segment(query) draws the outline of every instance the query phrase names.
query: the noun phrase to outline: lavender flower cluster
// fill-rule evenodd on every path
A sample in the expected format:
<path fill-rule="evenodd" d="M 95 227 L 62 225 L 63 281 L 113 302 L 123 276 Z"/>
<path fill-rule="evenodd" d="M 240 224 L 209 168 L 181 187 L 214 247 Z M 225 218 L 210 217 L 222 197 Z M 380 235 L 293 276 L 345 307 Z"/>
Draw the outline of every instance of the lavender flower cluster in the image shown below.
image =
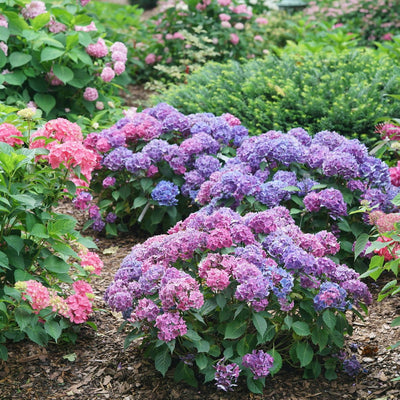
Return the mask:
<path fill-rule="evenodd" d="M 371 304 L 371 295 L 366 285 L 359 280 L 359 274 L 345 265 L 336 264 L 330 257 L 339 251 L 339 243 L 333 234 L 325 231 L 314 234 L 302 232 L 285 207 L 279 206 L 261 212 L 249 213 L 243 217 L 229 208 L 217 208 L 209 205 L 178 223 L 165 234 L 151 237 L 143 243 L 134 246 L 130 254 L 126 256 L 105 294 L 105 300 L 113 310 L 120 311 L 145 334 L 153 331 L 157 338 L 166 342 L 185 335 L 188 331 L 187 318 L 190 312 L 200 313 L 205 299 L 231 289 L 231 297 L 227 299 L 228 305 L 239 302 L 257 312 L 268 311 L 290 312 L 295 305 L 296 289 L 312 293 L 315 310 L 318 314 L 326 309 L 345 310 L 356 306 L 360 303 Z M 266 376 L 272 366 L 272 357 L 262 351 L 254 351 L 243 358 L 243 365 L 252 371 L 255 379 Z M 222 361 L 216 365 L 216 382 L 222 390 L 230 390 L 238 378 L 236 365 L 225 366 Z M 215 320 L 207 322 L 205 315 L 205 323 L 215 324 Z"/>
<path fill-rule="evenodd" d="M 116 177 L 118 186 L 118 177 L 123 176 L 121 184 L 125 184 L 127 175 L 120 172 L 127 172 L 131 179 L 147 177 L 152 179 L 156 182 L 165 177 L 160 167 L 167 164 L 174 174 L 183 177 L 183 184 L 180 190 L 183 196 L 194 200 L 201 184 L 207 180 L 211 174 L 219 170 L 222 162 L 219 158 L 221 150 L 225 147 L 237 148 L 248 135 L 247 129 L 241 125 L 238 119 L 229 114 L 224 114 L 218 117 L 209 113 L 190 114 L 186 116 L 163 102 L 154 107 L 146 109 L 142 112 L 130 114 L 109 128 L 97 133 L 90 133 L 85 140 L 85 146 L 90 149 L 95 150 L 100 154 L 100 164 L 109 176 L 104 179 Z M 161 205 L 167 205 L 176 204 L 172 197 L 164 204 L 159 202 L 160 195 L 159 188 L 153 188 L 156 192 L 152 198 Z"/>
<path fill-rule="evenodd" d="M 271 131 L 258 136 L 245 138 L 237 150 L 237 156 L 230 159 L 225 166 L 212 174 L 200 187 L 196 200 L 203 205 L 218 201 L 221 205 L 228 199 L 235 199 L 234 207 L 238 205 L 245 196 L 254 196 L 257 201 L 269 207 L 277 206 L 290 199 L 293 194 L 303 197 L 305 208 L 310 212 L 318 212 L 323 208 L 327 209 L 332 218 L 336 219 L 347 215 L 347 206 L 341 191 L 332 187 L 332 179 L 341 186 L 357 193 L 360 199 L 367 200 L 374 206 L 384 211 L 390 211 L 391 201 L 400 190 L 391 184 L 389 170 L 384 162 L 368 154 L 367 147 L 355 139 L 350 140 L 335 132 L 323 131 L 312 137 L 302 128 L 295 128 L 286 133 Z M 317 188 L 319 184 L 328 185 L 326 189 Z"/>

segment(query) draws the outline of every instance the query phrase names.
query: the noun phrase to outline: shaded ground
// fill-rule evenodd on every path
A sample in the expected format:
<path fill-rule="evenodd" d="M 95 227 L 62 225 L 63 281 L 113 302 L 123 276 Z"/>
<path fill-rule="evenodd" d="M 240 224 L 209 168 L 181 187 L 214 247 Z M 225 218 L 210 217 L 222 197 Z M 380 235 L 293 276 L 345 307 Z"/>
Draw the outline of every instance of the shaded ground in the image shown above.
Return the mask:
<path fill-rule="evenodd" d="M 133 343 L 127 350 L 123 351 L 124 332 L 119 333 L 118 328 L 122 321 L 121 314 L 108 311 L 102 300 L 104 291 L 111 281 L 123 258 L 129 253 L 132 246 L 145 239 L 131 236 L 114 239 L 97 238 L 96 242 L 105 265 L 101 277 L 93 282 L 98 310 L 94 314 L 92 320 L 98 327 L 97 331 L 83 327 L 76 345 L 51 345 L 46 349 L 29 342 L 9 345 L 9 361 L 0 363 L 0 400 L 26 399 L 31 400 L 56 400 L 71 399 L 86 400 L 101 399 L 124 400 L 182 399 L 187 400 L 205 399 L 218 400 L 232 399 L 236 400 L 259 399 L 279 400 L 332 399 L 400 400 L 400 382 L 391 381 L 400 375 L 400 348 L 390 351 L 389 346 L 400 340 L 400 328 L 391 328 L 390 323 L 400 312 L 398 297 L 386 299 L 380 303 L 374 302 L 370 309 L 370 313 L 364 322 L 357 320 L 354 326 L 354 335 L 346 342 L 358 344 L 357 356 L 365 370 L 356 380 L 341 374 L 336 381 L 328 381 L 321 377 L 315 380 L 303 380 L 300 371 L 285 369 L 268 380 L 263 396 L 248 393 L 244 383 L 240 382 L 234 393 L 217 392 L 213 383 L 195 388 L 173 381 L 173 369 L 164 378 L 157 372 L 151 362 L 143 358 L 138 343 Z M 384 281 L 369 284 L 375 299 Z M 77 214 L 67 206 L 62 212 Z"/>

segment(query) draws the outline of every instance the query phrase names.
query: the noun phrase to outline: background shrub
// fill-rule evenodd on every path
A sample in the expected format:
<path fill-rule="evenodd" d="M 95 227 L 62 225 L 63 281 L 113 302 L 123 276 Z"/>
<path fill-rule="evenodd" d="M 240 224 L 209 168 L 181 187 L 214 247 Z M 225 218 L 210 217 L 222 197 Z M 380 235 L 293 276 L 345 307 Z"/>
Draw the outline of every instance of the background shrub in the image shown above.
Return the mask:
<path fill-rule="evenodd" d="M 345 136 L 361 138 L 368 146 L 377 139 L 374 133 L 374 125 L 377 119 L 399 114 L 400 102 L 388 96 L 400 91 L 400 68 L 394 60 L 380 56 L 374 51 L 353 50 L 336 54 L 329 52 L 320 52 L 316 54 L 291 52 L 279 58 L 270 56 L 263 60 L 252 60 L 244 64 L 233 61 L 226 64 L 211 63 L 188 78 L 188 85 L 176 86 L 159 96 L 153 97 L 153 102 L 166 101 L 184 113 L 207 111 L 217 114 L 228 112 L 238 117 L 253 135 L 272 129 L 286 131 L 301 126 L 312 134 L 324 130 L 336 130 Z"/>

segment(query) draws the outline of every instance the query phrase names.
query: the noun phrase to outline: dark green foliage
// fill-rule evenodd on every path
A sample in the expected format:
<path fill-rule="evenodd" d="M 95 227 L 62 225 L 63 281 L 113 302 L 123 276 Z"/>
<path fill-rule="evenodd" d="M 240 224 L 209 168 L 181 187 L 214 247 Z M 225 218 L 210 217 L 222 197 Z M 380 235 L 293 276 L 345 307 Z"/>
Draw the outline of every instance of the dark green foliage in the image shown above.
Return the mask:
<path fill-rule="evenodd" d="M 184 113 L 211 112 L 218 115 L 229 112 L 238 117 L 251 134 L 258 134 L 272 129 L 286 131 L 296 127 L 302 127 L 312 134 L 324 130 L 334 130 L 348 137 L 357 137 L 363 139 L 366 144 L 373 144 L 378 138 L 374 131 L 376 120 L 393 115 L 400 115 L 400 102 L 387 95 L 400 93 L 400 67 L 391 59 L 377 56 L 372 50 L 353 50 L 337 54 L 326 52 L 315 54 L 283 54 L 281 58 L 270 56 L 263 60 L 253 60 L 243 64 L 233 61 L 226 64 L 211 63 L 190 77 L 186 85 L 174 87 L 162 95 L 152 100 L 156 103 L 164 100 Z"/>

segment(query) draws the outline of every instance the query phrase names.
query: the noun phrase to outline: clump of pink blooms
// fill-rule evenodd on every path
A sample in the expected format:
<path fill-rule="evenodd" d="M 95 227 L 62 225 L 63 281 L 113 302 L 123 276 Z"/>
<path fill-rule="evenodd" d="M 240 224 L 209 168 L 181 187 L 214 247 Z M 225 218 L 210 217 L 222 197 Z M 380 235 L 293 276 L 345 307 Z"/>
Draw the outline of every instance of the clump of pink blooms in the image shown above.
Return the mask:
<path fill-rule="evenodd" d="M 21 11 L 22 16 L 26 19 L 33 19 L 39 15 L 40 15 L 46 12 L 46 6 L 44 2 L 40 1 L 31 1 L 33 2 L 27 4 Z"/>
<path fill-rule="evenodd" d="M 0 141 L 8 144 L 12 146 L 21 145 L 24 143 L 22 139 L 23 137 L 22 133 L 13 125 L 8 123 L 4 123 L 0 124 Z"/>
<path fill-rule="evenodd" d="M 46 155 L 42 155 L 37 159 L 43 159 L 48 161 L 52 168 L 66 167 L 70 172 L 69 179 L 79 186 L 88 187 L 91 180 L 93 171 L 98 167 L 98 154 L 84 146 L 82 132 L 80 126 L 63 118 L 58 118 L 48 122 L 31 135 L 29 148 L 45 148 L 50 152 Z M 81 173 L 85 179 L 76 176 L 73 170 L 76 166 L 80 166 Z"/>
<path fill-rule="evenodd" d="M 39 313 L 40 311 L 50 307 L 52 311 L 68 319 L 72 322 L 78 324 L 85 322 L 92 312 L 93 291 L 91 287 L 87 282 L 78 280 L 73 283 L 72 288 L 74 293 L 66 297 L 60 296 L 55 290 L 46 288 L 41 282 L 34 280 L 18 281 L 14 287 L 22 293 L 22 300 L 27 301 L 33 309 L 35 313 Z"/>

